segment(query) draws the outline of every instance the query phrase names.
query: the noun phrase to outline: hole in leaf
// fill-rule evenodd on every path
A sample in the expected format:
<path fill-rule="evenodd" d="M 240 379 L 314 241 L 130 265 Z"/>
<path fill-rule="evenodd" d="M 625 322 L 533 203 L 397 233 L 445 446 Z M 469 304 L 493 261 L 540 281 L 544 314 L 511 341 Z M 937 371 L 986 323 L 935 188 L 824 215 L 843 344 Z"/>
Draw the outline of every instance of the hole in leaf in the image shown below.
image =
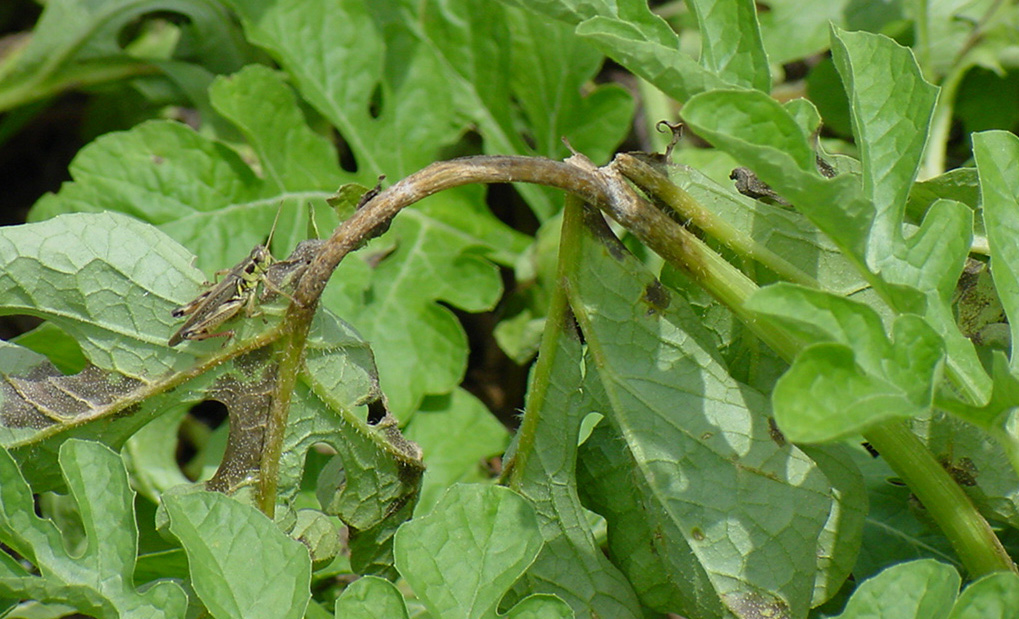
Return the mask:
<path fill-rule="evenodd" d="M 301 486 L 302 491 L 308 492 L 312 494 L 316 492 L 318 480 L 322 473 L 323 469 L 332 458 L 336 456 L 336 451 L 332 446 L 325 443 L 315 443 L 307 450 L 305 458 L 305 463 Z"/>
<path fill-rule="evenodd" d="M 358 171 L 358 163 L 348 143 L 342 137 L 336 134 L 335 142 L 338 155 L 338 163 L 343 170 L 348 172 L 355 173 Z"/>
<path fill-rule="evenodd" d="M 82 371 L 87 366 L 87 361 L 77 341 L 61 329 L 48 320 L 44 322 L 32 316 L 23 316 L 19 315 L 4 317 L 18 319 L 17 323 L 24 327 L 32 327 L 11 338 L 10 341 L 47 357 L 54 366 L 62 373 L 66 375 L 73 375 Z"/>
<path fill-rule="evenodd" d="M 373 90 L 369 103 L 369 107 L 368 111 L 370 116 L 374 119 L 378 119 L 381 115 L 384 103 L 381 83 L 376 83 L 375 87 Z"/>
<path fill-rule="evenodd" d="M 11 314 L 0 317 L 0 339 L 9 340 L 34 329 L 41 325 L 44 321 L 36 316 L 16 314 Z"/>
<path fill-rule="evenodd" d="M 381 398 L 374 401 L 368 404 L 368 411 L 367 422 L 371 425 L 377 425 L 385 416 L 387 411 L 384 403 Z"/>
<path fill-rule="evenodd" d="M 228 411 L 223 403 L 213 400 L 205 400 L 192 407 L 179 425 L 176 460 L 183 474 L 192 481 L 196 481 L 202 477 L 206 467 L 215 467 L 222 459 L 229 430 Z"/>

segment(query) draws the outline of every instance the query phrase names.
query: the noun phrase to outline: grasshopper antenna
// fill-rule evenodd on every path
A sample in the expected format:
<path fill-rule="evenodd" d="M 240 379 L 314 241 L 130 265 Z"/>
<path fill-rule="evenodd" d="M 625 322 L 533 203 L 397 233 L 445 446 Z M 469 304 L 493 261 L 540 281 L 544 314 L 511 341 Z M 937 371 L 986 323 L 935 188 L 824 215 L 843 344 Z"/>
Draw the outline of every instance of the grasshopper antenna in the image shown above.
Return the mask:
<path fill-rule="evenodd" d="M 282 211 L 283 206 L 285 201 L 281 199 L 280 203 L 267 239 L 264 246 L 268 249 L 271 248 L 271 241 L 275 232 L 276 227 Z"/>

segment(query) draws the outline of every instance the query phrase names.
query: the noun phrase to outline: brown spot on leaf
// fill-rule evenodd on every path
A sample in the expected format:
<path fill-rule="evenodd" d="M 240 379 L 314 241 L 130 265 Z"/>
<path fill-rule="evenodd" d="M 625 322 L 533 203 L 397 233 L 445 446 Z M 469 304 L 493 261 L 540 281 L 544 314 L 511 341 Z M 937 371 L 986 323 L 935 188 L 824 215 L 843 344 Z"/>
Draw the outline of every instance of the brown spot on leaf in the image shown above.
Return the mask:
<path fill-rule="evenodd" d="M 784 447 L 787 443 L 787 440 L 784 435 L 778 427 L 773 417 L 768 416 L 769 435 L 774 442 L 780 447 Z"/>
<path fill-rule="evenodd" d="M 946 457 L 939 460 L 941 464 L 950 475 L 960 486 L 969 487 L 977 486 L 977 482 L 976 478 L 979 472 L 978 468 L 969 458 L 965 457 L 960 458 L 957 462 L 953 462 L 951 459 Z"/>
<path fill-rule="evenodd" d="M 671 302 L 671 295 L 663 285 L 658 280 L 654 280 L 645 287 L 641 300 L 649 306 L 648 315 L 655 314 L 661 314 L 668 308 Z"/>

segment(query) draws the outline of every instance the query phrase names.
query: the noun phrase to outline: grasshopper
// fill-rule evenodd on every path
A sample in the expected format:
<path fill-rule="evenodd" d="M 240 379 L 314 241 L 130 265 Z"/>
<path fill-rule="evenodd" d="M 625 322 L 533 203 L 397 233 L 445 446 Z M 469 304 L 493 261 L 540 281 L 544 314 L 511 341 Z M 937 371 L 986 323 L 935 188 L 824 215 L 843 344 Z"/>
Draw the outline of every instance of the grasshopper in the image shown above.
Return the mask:
<path fill-rule="evenodd" d="M 296 280 L 304 271 L 324 241 L 305 241 L 299 244 L 289 259 L 277 262 L 267 248 L 268 240 L 266 245 L 256 245 L 248 256 L 231 269 L 221 273 L 224 277 L 189 303 L 172 311 L 174 317 L 188 316 L 187 320 L 169 340 L 168 344 L 173 347 L 185 340 L 199 341 L 215 337 L 233 337 L 234 330 L 215 332 L 218 327 L 235 316 L 245 307 L 248 317 L 255 313 L 255 303 L 259 284 L 263 285 L 262 300 L 274 293 L 290 297 L 281 287 Z"/>
<path fill-rule="evenodd" d="M 267 268 L 274 260 L 265 245 L 256 245 L 250 254 L 233 268 L 226 272 L 222 279 L 189 303 L 172 311 L 174 317 L 189 316 L 178 331 L 170 338 L 168 345 L 174 346 L 185 340 L 202 340 L 214 337 L 230 337 L 234 334 L 233 330 L 213 332 L 221 325 L 233 317 L 245 306 L 249 315 L 253 314 L 257 285 L 265 281 L 264 276 Z"/>

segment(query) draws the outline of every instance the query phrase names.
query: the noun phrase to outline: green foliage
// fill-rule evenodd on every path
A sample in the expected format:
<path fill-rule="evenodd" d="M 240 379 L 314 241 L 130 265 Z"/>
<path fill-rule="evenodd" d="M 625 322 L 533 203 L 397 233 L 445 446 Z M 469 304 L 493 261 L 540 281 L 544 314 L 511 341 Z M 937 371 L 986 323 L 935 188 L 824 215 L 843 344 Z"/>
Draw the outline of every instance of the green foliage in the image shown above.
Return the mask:
<path fill-rule="evenodd" d="M 49 0 L 30 38 L 0 58 L 0 140 L 5 140 L 69 88 L 92 96 L 91 140 L 69 166 L 71 181 L 35 202 L 27 224 L 0 229 L 0 314 L 36 316 L 46 323 L 0 348 L 0 610 L 14 616 L 79 613 L 100 617 L 614 617 L 939 617 L 954 619 L 1016 615 L 1019 587 L 1007 546 L 1019 524 L 1019 362 L 1011 347 L 1019 333 L 1019 147 L 1014 114 L 981 90 L 992 73 L 1005 88 L 1015 82 L 1016 7 L 1008 3 L 798 3 L 695 0 L 652 7 L 644 0 L 169 0 Z M 537 352 L 519 428 L 511 434 L 469 387 L 467 365 L 490 351 L 479 320 L 466 330 L 461 316 L 485 311 L 498 318 L 493 338 L 519 364 Z M 185 306 L 263 242 L 278 259 L 246 287 L 226 288 L 224 337 L 167 345 Z M 641 152 L 612 160 L 638 109 L 674 112 L 699 139 L 680 141 L 669 159 Z M 830 51 L 830 60 L 807 66 L 806 98 L 793 98 L 782 68 Z M 228 422 L 217 430 L 197 423 L 187 409 L 205 400 L 224 404 Z M 727 177 L 736 164 L 767 186 L 768 203 L 735 190 Z M 430 163 L 478 154 L 529 157 L 447 161 L 444 191 L 427 184 Z M 408 206 L 362 233 L 355 228 L 402 195 Z M 606 57 L 635 77 L 632 91 L 607 82 Z M 449 178 L 515 183 L 512 198 Z M 344 242 L 355 248 L 332 273 L 323 266 Z M 952 140 L 953 121 L 989 130 Z M 310 286 L 328 283 L 320 298 L 300 307 Z M 179 435 L 198 453 L 182 468 Z M 332 233 L 309 257 L 295 247 Z M 571 187 L 591 203 L 562 198 L 557 188 Z M 502 453 L 498 486 L 486 465 Z M 873 458 L 855 445 L 861 435 L 880 453 Z"/>
<path fill-rule="evenodd" d="M 0 540 L 39 571 L 31 574 L 22 564 L 5 555 L 0 580 L 0 594 L 8 601 L 28 598 L 67 606 L 87 614 L 112 617 L 184 617 L 187 602 L 184 592 L 178 584 L 163 580 L 154 581 L 142 592 L 134 585 L 134 570 L 137 557 L 138 532 L 133 504 L 133 497 L 123 465 L 116 454 L 98 443 L 70 440 L 60 448 L 60 469 L 77 506 L 88 542 L 82 555 L 72 555 L 65 548 L 61 533 L 52 522 L 35 515 L 31 490 L 6 451 L 0 453 L 0 486 L 3 490 L 0 508 Z"/>
<path fill-rule="evenodd" d="M 220 494 L 219 493 L 166 494 L 164 502 L 170 521 L 170 531 L 177 537 L 187 554 L 195 591 L 213 617 L 253 617 L 302 618 L 308 602 L 311 566 L 308 550 L 299 542 L 288 537 L 260 512 Z"/>
<path fill-rule="evenodd" d="M 459 617 L 486 619 L 497 616 L 496 608 L 505 592 L 535 558 L 543 543 L 534 511 L 530 504 L 509 490 L 491 486 L 458 486 L 451 487 L 430 513 L 414 519 L 398 532 L 395 542 L 396 564 L 434 618 Z M 525 598 L 506 613 L 507 617 L 570 617 L 574 614 L 562 601 L 549 596 L 538 595 Z"/>
<path fill-rule="evenodd" d="M 533 595 L 519 602 L 505 614 L 496 612 L 496 608 L 508 588 L 534 560 L 543 543 L 536 516 L 529 502 L 503 487 L 459 484 L 451 487 L 427 515 L 418 517 L 401 528 L 395 539 L 396 564 L 432 616 L 438 619 L 447 618 L 489 619 L 500 616 L 522 619 L 534 617 L 570 618 L 574 613 L 560 600 L 548 595 Z M 400 592 L 388 581 L 369 577 L 359 581 L 345 591 L 336 604 L 336 617 L 408 617 Z"/>
<path fill-rule="evenodd" d="M 861 584 L 837 619 L 851 619 L 876 616 L 884 616 L 900 618 L 935 618 L 956 619 L 1012 617 L 1019 609 L 1019 578 L 1013 573 L 992 574 L 976 580 L 959 593 L 960 576 L 953 568 L 932 560 L 920 560 L 891 567 Z"/>

